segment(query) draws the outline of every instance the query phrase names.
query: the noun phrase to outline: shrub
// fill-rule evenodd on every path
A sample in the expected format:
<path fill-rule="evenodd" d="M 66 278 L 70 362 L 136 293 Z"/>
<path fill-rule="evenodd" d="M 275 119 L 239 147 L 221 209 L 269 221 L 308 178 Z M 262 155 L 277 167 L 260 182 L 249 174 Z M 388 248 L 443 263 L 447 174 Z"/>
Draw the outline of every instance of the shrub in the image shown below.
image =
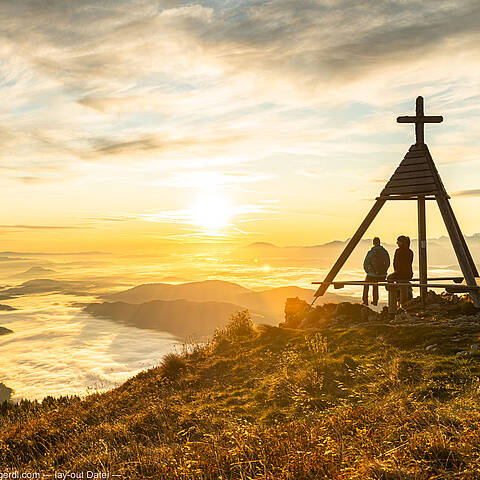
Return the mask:
<path fill-rule="evenodd" d="M 186 364 L 183 358 L 179 354 L 175 353 L 169 353 L 164 356 L 161 363 L 160 368 L 162 377 L 167 378 L 172 380 L 177 379 L 182 371 L 186 369 Z"/>
<path fill-rule="evenodd" d="M 422 380 L 423 376 L 423 370 L 422 365 L 416 362 L 403 359 L 399 358 L 394 358 L 392 365 L 392 372 L 393 380 L 401 382 L 410 383 L 416 383 Z"/>
<path fill-rule="evenodd" d="M 215 346 L 219 346 L 224 343 L 232 343 L 241 340 L 246 340 L 256 335 L 256 331 L 254 327 L 254 323 L 251 319 L 249 310 L 235 312 L 230 318 L 229 321 L 225 327 L 221 329 L 216 329 L 213 336 L 213 342 Z"/>

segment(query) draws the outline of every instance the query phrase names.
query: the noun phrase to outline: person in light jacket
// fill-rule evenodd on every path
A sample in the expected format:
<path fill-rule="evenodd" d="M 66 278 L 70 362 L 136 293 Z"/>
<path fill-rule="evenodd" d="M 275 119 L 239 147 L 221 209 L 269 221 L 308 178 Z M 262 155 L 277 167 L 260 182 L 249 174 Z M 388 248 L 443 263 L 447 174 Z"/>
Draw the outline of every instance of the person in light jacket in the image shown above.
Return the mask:
<path fill-rule="evenodd" d="M 390 258 L 387 251 L 380 243 L 380 238 L 376 236 L 373 240 L 373 245 L 366 255 L 364 262 L 364 269 L 367 274 L 365 280 L 367 282 L 375 282 L 384 281 L 390 264 Z M 373 294 L 372 305 L 378 305 L 379 292 L 378 285 L 372 285 Z M 363 296 L 363 304 L 368 306 L 369 285 L 364 285 Z"/>

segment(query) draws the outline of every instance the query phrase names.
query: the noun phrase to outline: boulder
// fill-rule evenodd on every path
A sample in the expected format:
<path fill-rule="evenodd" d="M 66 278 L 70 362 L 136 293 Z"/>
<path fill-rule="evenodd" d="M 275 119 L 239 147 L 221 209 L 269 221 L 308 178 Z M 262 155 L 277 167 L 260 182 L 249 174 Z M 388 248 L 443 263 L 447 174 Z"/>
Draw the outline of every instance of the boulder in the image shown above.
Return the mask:
<path fill-rule="evenodd" d="M 297 297 L 287 299 L 285 307 L 285 321 L 283 325 L 289 328 L 296 328 L 308 330 L 316 328 L 341 327 L 346 327 L 362 323 L 378 321 L 381 317 L 378 313 L 363 305 L 355 303 L 343 302 L 337 304 L 329 303 L 313 308 L 306 302 Z"/>

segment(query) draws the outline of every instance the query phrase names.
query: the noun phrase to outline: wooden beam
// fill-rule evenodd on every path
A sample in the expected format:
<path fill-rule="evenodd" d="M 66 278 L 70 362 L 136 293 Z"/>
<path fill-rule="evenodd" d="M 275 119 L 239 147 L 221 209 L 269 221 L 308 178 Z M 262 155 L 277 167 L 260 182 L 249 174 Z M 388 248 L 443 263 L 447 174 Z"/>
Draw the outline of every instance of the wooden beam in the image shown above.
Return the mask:
<path fill-rule="evenodd" d="M 397 122 L 400 123 L 418 123 L 416 122 L 425 123 L 441 123 L 443 120 L 443 116 L 425 116 L 418 118 L 419 117 L 407 116 L 399 116 L 401 117 L 397 117 Z"/>
<path fill-rule="evenodd" d="M 425 150 L 422 148 L 418 150 L 412 150 L 407 153 L 404 157 L 404 161 L 405 159 L 416 158 L 425 158 Z"/>
<path fill-rule="evenodd" d="M 424 185 L 435 184 L 435 182 L 433 176 L 429 176 L 431 177 L 412 178 L 408 179 L 400 179 L 394 178 L 390 180 L 389 181 L 385 187 L 396 186 L 420 185 Z"/>
<path fill-rule="evenodd" d="M 398 173 L 411 172 L 421 172 L 426 171 L 431 173 L 431 170 L 427 163 L 427 165 L 419 164 L 421 165 L 399 165 L 396 170 L 394 174 Z"/>
<path fill-rule="evenodd" d="M 433 179 L 433 175 L 430 169 L 425 170 L 409 172 L 395 172 L 390 179 L 390 181 L 395 180 L 417 179 L 418 178 Z"/>
<path fill-rule="evenodd" d="M 375 203 L 367 215 L 364 220 L 348 243 L 334 265 L 325 278 L 324 282 L 320 286 L 315 293 L 314 298 L 324 295 L 327 289 L 347 260 L 352 252 L 359 242 L 385 203 L 386 199 L 377 199 Z"/>
<path fill-rule="evenodd" d="M 464 279 L 464 277 L 432 277 L 427 279 L 427 281 L 429 281 L 434 280 L 432 281 L 450 280 L 454 281 L 456 283 L 462 283 Z M 421 280 L 418 278 L 413 278 L 409 281 L 414 282 Z"/>
<path fill-rule="evenodd" d="M 451 212 L 452 217 L 454 221 L 460 236 L 466 253 L 474 275 L 475 277 L 479 277 L 478 271 L 475 263 L 469 249 L 464 236 L 463 233 L 462 233 L 450 202 L 448 202 L 448 206 Z"/>
<path fill-rule="evenodd" d="M 419 264 L 419 271 L 420 283 L 427 283 L 428 274 L 427 273 L 427 249 L 426 226 L 426 219 L 425 196 L 420 195 L 417 200 L 418 214 L 418 242 Z M 427 291 L 427 287 L 420 287 L 420 295 L 423 302 L 425 302 Z"/>
<path fill-rule="evenodd" d="M 457 288 L 464 292 L 474 291 L 476 292 L 480 292 L 480 286 L 474 286 L 454 284 L 436 283 L 415 283 L 385 282 L 377 282 L 355 281 L 336 281 L 328 283 L 328 285 L 332 285 L 336 288 L 342 288 L 346 285 L 352 286 L 375 285 L 387 287 L 392 286 L 407 286 L 413 288 L 419 288 L 423 287 L 436 289 Z M 326 282 L 311 282 L 311 284 L 320 285 L 324 285 Z"/>
<path fill-rule="evenodd" d="M 420 157 L 416 157 L 412 158 L 407 157 L 399 164 L 402 166 L 410 165 L 427 164 L 427 160 L 424 154 Z"/>
<path fill-rule="evenodd" d="M 376 199 L 381 198 L 385 199 L 386 200 L 417 200 L 418 196 L 417 194 L 414 194 L 410 195 L 402 195 L 388 196 L 390 195 L 376 197 Z M 425 196 L 425 200 L 436 200 L 436 198 L 431 196 Z"/>
<path fill-rule="evenodd" d="M 462 235 L 455 218 L 453 211 L 449 205 L 448 199 L 444 195 L 440 194 L 437 197 L 437 202 L 457 257 L 458 261 L 466 282 L 468 286 L 477 286 L 475 277 L 475 273 L 470 260 L 471 256 L 467 252 L 465 241 L 461 238 Z M 470 294 L 475 307 L 480 308 L 480 293 L 477 291 L 471 291 Z"/>
<path fill-rule="evenodd" d="M 418 186 L 390 187 L 386 187 L 382 192 L 382 196 L 383 194 L 410 193 L 415 193 L 434 194 L 438 190 L 435 184 L 432 185 Z"/>

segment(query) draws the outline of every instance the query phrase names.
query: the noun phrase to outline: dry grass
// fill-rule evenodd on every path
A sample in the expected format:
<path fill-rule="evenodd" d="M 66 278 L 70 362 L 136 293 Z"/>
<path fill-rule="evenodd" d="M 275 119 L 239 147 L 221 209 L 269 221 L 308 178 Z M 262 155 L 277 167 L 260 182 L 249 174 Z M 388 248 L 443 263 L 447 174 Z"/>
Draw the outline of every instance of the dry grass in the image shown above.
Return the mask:
<path fill-rule="evenodd" d="M 326 330 L 320 335 L 270 327 L 254 328 L 247 314 L 243 312 L 234 317 L 228 327 L 216 333 L 209 344 L 188 348 L 182 353 L 167 357 L 159 367 L 143 372 L 109 393 L 92 395 L 81 401 L 74 399 L 52 400 L 44 405 L 25 402 L 23 406 L 4 406 L 0 416 L 0 462 L 2 470 L 73 471 L 106 471 L 131 479 L 253 479 L 257 480 L 358 479 L 411 480 L 480 478 L 480 366 L 478 354 L 456 356 L 450 344 L 444 343 L 436 354 L 423 349 L 430 339 L 425 331 L 392 326 Z M 461 349 L 478 340 L 480 329 L 468 327 Z M 445 325 L 442 330 L 429 332 L 438 340 L 451 338 L 452 334 Z"/>

